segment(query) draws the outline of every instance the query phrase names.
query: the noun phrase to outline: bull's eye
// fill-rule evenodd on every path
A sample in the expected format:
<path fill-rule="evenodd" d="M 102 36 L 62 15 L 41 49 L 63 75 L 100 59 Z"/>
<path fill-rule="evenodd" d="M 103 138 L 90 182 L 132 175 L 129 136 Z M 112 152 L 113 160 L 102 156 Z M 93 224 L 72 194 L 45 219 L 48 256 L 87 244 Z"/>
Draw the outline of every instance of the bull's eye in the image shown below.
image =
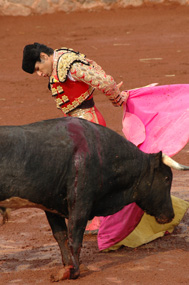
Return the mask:
<path fill-rule="evenodd" d="M 170 180 L 168 176 L 166 176 L 165 179 L 165 181 L 169 182 Z"/>

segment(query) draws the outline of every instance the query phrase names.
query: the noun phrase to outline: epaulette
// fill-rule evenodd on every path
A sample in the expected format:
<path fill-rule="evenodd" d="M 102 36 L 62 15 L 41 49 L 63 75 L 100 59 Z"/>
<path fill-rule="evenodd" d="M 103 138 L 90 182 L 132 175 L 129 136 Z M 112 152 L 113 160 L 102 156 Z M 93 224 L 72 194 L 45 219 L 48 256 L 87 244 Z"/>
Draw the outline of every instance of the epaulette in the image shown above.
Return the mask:
<path fill-rule="evenodd" d="M 79 62 L 84 64 L 86 65 L 90 65 L 88 61 L 85 59 L 85 55 L 78 52 L 76 52 L 71 49 L 62 48 L 65 50 L 66 50 L 59 58 L 57 64 L 57 72 L 58 80 L 63 83 L 66 79 L 68 74 L 71 67 L 75 62 Z"/>

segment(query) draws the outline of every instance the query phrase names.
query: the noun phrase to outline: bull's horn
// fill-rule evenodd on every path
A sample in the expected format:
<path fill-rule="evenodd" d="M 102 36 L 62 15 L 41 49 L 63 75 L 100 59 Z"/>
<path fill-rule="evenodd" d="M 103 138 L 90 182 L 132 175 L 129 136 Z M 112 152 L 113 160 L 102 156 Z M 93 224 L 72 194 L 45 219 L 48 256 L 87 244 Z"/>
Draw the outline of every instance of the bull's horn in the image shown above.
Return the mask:
<path fill-rule="evenodd" d="M 180 164 L 165 154 L 162 154 L 162 159 L 163 163 L 172 168 L 179 170 L 189 170 L 189 166 L 187 166 Z"/>

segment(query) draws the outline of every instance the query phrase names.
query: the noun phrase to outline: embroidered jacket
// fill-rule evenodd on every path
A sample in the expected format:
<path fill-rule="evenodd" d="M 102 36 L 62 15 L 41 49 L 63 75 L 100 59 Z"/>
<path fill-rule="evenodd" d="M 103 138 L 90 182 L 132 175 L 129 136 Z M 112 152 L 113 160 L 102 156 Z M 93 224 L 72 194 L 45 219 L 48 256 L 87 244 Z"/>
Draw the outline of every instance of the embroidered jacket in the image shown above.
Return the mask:
<path fill-rule="evenodd" d="M 50 78 L 50 85 L 52 93 L 52 96 L 56 98 L 57 107 L 61 109 L 64 113 L 68 113 L 76 108 L 83 102 L 91 97 L 95 87 L 96 88 L 103 92 L 111 101 L 114 105 L 120 106 L 122 102 L 121 101 L 119 93 L 120 93 L 115 81 L 111 76 L 106 74 L 99 65 L 95 62 L 86 58 L 83 54 L 76 52 L 71 49 L 62 48 L 55 50 L 54 58 L 53 69 L 52 74 Z"/>

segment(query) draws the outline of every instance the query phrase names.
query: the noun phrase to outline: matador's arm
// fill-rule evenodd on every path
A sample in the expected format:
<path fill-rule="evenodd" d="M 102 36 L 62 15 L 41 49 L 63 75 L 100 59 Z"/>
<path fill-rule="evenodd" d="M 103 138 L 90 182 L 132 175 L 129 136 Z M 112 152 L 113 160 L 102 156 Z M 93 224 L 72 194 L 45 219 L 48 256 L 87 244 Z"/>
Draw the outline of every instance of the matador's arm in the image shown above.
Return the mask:
<path fill-rule="evenodd" d="M 91 60 L 87 59 L 87 60 L 90 64 L 91 65 L 86 65 L 82 63 L 78 62 L 74 63 L 71 68 L 70 72 L 72 76 L 75 80 L 82 81 L 95 88 L 96 88 L 104 93 L 109 99 L 113 104 L 115 106 L 120 106 L 124 103 L 124 98 L 121 96 L 120 91 L 114 80 L 112 76 L 106 74 L 104 70 L 95 62 Z"/>

